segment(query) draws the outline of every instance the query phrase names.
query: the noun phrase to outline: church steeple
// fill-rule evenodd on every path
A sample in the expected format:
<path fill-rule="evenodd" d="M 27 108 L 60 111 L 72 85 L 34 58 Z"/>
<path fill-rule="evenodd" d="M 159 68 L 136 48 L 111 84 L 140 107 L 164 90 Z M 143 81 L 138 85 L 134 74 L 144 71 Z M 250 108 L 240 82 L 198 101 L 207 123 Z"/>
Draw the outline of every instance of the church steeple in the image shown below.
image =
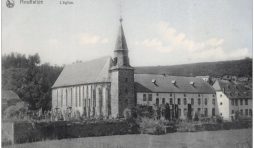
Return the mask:
<path fill-rule="evenodd" d="M 128 49 L 124 33 L 123 29 L 122 24 L 123 19 L 121 17 L 120 19 L 119 22 L 120 20 L 120 25 L 117 37 L 115 48 L 115 50 L 128 50 Z"/>
<path fill-rule="evenodd" d="M 120 25 L 117 37 L 114 53 L 114 67 L 111 69 L 121 68 L 121 69 L 125 68 L 128 69 L 132 69 L 132 67 L 130 66 L 128 54 L 128 48 L 126 40 L 123 29 L 122 24 L 123 19 L 121 17 L 120 19 Z"/>

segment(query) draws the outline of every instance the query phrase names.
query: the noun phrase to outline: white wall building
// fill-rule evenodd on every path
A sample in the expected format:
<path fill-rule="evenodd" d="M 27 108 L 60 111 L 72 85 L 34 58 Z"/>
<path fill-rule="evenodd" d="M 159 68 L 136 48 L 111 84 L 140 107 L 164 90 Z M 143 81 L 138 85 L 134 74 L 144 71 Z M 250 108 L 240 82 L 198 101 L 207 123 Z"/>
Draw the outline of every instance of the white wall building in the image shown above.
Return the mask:
<path fill-rule="evenodd" d="M 216 92 L 217 100 L 218 111 L 220 115 L 225 119 L 223 120 L 232 120 L 232 118 L 234 118 L 236 111 L 240 111 L 239 112 L 241 115 L 250 116 L 248 115 L 252 116 L 252 90 L 247 90 L 243 85 L 239 84 L 235 84 L 227 80 L 217 80 L 214 84 L 213 86 Z"/>

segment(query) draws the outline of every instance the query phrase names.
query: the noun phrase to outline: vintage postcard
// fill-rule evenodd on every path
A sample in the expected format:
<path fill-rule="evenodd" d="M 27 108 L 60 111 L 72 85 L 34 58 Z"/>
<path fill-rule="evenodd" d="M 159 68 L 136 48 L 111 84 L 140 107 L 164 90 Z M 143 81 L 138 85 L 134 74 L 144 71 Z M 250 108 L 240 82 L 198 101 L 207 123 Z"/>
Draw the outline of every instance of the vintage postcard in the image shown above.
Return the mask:
<path fill-rule="evenodd" d="M 1 23 L 1 49 L 2 53 L 1 62 L 1 104 L 2 147 L 11 148 L 161 148 L 204 148 L 208 147 L 225 148 L 252 148 L 253 79 L 253 1 L 249 0 L 212 0 L 208 1 L 196 0 L 187 1 L 181 0 L 1 0 Z"/>

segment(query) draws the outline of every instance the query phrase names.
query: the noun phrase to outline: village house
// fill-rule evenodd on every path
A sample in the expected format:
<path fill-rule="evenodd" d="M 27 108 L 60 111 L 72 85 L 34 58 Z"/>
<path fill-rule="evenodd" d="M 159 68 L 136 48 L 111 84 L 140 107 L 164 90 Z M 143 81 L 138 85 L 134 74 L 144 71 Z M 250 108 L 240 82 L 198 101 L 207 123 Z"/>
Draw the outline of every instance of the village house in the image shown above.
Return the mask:
<path fill-rule="evenodd" d="M 240 84 L 236 84 L 231 81 L 227 80 L 216 80 L 216 81 L 213 86 L 216 92 L 217 101 L 218 111 L 220 115 L 221 116 L 226 120 L 231 120 L 235 118 L 235 113 L 238 112 L 242 115 L 248 116 L 248 115 L 252 116 L 252 90 L 247 90 L 244 86 Z"/>

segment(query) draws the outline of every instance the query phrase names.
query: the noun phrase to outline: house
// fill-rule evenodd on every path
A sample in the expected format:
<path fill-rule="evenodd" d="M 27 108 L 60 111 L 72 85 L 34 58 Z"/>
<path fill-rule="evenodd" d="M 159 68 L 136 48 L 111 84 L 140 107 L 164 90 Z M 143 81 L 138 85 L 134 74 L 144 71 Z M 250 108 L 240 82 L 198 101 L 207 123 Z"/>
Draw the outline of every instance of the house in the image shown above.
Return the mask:
<path fill-rule="evenodd" d="M 3 111 L 10 106 L 15 106 L 17 103 L 22 101 L 17 94 L 10 90 L 2 90 L 2 111 Z"/>
<path fill-rule="evenodd" d="M 216 99 L 215 92 L 214 88 L 200 78 L 191 77 L 171 76 L 167 75 L 151 74 L 135 74 L 135 84 L 136 96 L 137 104 L 143 105 L 147 105 L 151 106 L 155 104 L 159 105 L 169 103 L 171 112 L 171 118 L 174 108 L 179 108 L 174 112 L 178 112 L 178 117 L 184 120 L 187 116 L 187 113 L 190 111 L 192 115 L 196 114 L 200 115 L 203 114 L 207 116 L 214 116 L 218 114 L 218 110 L 216 106 Z"/>
<path fill-rule="evenodd" d="M 216 92 L 218 109 L 220 115 L 226 120 L 230 120 L 234 119 L 234 117 L 237 110 L 241 115 L 245 115 L 246 116 L 251 115 L 252 117 L 252 90 L 250 90 L 246 89 L 243 85 L 239 84 L 236 84 L 228 80 L 216 80 L 216 81 L 213 86 Z"/>

